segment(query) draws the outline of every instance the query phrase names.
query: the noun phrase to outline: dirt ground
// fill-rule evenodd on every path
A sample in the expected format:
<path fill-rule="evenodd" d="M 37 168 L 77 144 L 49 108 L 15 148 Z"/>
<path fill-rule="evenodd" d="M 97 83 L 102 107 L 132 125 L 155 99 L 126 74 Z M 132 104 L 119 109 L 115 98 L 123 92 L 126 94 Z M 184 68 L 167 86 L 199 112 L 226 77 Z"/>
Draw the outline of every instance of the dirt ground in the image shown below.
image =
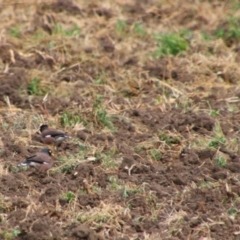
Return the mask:
<path fill-rule="evenodd" d="M 240 239 L 240 160 L 239 156 L 240 98 L 240 33 L 237 27 L 240 22 L 240 6 L 238 1 L 187 1 L 175 0 L 164 1 L 152 0 L 87 1 L 83 0 L 31 1 L 11 1 L 0 3 L 0 147 L 0 239 L 42 240 L 46 239 L 127 240 L 183 239 L 194 240 Z M 39 134 L 39 126 L 45 123 L 65 131 L 73 137 L 62 144 L 58 152 L 54 154 L 55 166 L 45 173 L 33 168 L 19 168 L 18 164 L 44 147 Z M 174 56 L 170 54 L 155 56 L 159 46 L 156 39 L 157 34 L 179 33 L 188 45 L 187 49 Z"/>

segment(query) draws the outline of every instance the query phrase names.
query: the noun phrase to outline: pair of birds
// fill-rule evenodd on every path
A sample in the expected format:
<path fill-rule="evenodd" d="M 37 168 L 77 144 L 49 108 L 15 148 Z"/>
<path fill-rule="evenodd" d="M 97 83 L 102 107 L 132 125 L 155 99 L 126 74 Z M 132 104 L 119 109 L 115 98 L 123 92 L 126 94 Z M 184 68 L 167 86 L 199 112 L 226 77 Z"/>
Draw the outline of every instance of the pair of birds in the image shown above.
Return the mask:
<path fill-rule="evenodd" d="M 33 166 L 45 171 L 49 169 L 53 166 L 54 162 L 52 158 L 52 153 L 50 149 L 49 148 L 45 148 L 40 152 L 36 153 L 36 154 L 25 159 L 26 160 L 18 165 L 19 166 Z M 54 144 L 57 150 L 58 148 L 65 139 L 70 138 L 65 132 L 53 128 L 49 128 L 48 125 L 44 124 L 40 126 L 41 138 L 42 142 L 46 144 Z"/>

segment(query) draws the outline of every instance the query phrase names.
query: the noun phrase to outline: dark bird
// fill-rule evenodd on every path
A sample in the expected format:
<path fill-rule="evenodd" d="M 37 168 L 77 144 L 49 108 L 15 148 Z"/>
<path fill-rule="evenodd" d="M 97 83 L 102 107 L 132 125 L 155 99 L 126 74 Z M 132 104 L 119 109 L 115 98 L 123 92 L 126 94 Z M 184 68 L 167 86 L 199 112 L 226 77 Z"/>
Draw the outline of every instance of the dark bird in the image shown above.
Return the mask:
<path fill-rule="evenodd" d="M 46 144 L 54 144 L 57 151 L 58 149 L 58 148 L 61 144 L 66 138 L 72 138 L 69 136 L 63 131 L 51 128 L 48 128 L 48 125 L 44 124 L 40 126 L 41 138 L 42 142 Z"/>
<path fill-rule="evenodd" d="M 54 161 L 51 156 L 51 150 L 47 148 L 43 148 L 41 152 L 37 152 L 36 154 L 25 159 L 26 160 L 18 165 L 19 166 L 32 166 L 40 169 L 41 170 L 45 171 L 49 169 L 53 166 L 54 162 Z"/>

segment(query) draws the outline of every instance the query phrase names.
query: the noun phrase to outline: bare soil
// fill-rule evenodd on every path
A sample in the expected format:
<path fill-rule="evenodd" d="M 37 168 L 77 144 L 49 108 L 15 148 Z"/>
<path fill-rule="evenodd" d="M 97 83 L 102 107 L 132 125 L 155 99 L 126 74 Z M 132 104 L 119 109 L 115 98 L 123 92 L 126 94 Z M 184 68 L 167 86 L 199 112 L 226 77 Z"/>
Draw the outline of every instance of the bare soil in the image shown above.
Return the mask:
<path fill-rule="evenodd" d="M 239 61 L 239 39 L 234 38 L 203 40 L 202 32 L 212 35 L 218 29 L 224 29 L 228 13 L 237 18 L 240 14 L 235 1 L 185 1 L 136 1 L 84 1 L 59 0 L 55 1 L 33 1 L 17 3 L 17 1 L 1 2 L 0 7 L 1 24 L 0 43 L 0 152 L 0 219 L 1 239 L 86 239 L 90 240 L 105 239 L 127 240 L 134 239 L 239 239 L 240 212 L 240 167 L 238 139 L 240 122 L 239 87 L 240 78 Z M 55 167 L 46 173 L 33 168 L 21 169 L 16 166 L 27 157 L 43 148 L 38 129 L 43 122 L 66 131 L 74 138 L 63 143 L 58 153 L 54 155 L 56 162 Z M 192 32 L 188 50 L 176 56 L 168 56 L 158 59 L 151 56 L 157 47 L 154 34 L 161 32 L 166 33 L 186 29 Z M 34 92 L 29 87 L 33 78 L 41 79 Z M 144 30 L 134 31 L 135 23 L 144 25 Z M 100 104 L 97 96 L 101 96 Z"/>

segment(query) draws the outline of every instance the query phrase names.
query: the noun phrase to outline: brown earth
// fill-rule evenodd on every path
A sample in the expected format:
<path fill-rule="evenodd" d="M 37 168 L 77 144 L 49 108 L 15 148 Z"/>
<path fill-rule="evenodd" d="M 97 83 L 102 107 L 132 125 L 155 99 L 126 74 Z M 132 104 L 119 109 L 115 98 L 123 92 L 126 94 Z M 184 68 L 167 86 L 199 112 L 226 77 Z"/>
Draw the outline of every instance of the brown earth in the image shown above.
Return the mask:
<path fill-rule="evenodd" d="M 32 1 L 28 3 L 13 1 L 0 3 L 1 28 L 0 39 L 0 132 L 0 219 L 1 239 L 86 239 L 90 240 L 105 239 L 127 240 L 134 239 L 239 239 L 240 211 L 240 169 L 239 150 L 240 104 L 239 37 L 214 38 L 214 31 L 229 28 L 229 15 L 236 19 L 240 19 L 239 5 L 237 1 L 185 1 L 162 1 L 152 0 L 108 1 L 58 0 L 54 1 Z M 38 129 L 43 122 L 68 132 L 73 138 L 63 143 L 54 157 L 56 161 L 54 168 L 47 172 L 42 172 L 34 168 L 22 169 L 16 165 L 43 147 Z M 187 30 L 191 32 L 188 50 L 176 56 L 166 56 L 154 59 L 151 54 L 158 48 L 153 34 L 179 31 Z M 208 40 L 201 38 L 203 33 L 213 37 Z"/>

